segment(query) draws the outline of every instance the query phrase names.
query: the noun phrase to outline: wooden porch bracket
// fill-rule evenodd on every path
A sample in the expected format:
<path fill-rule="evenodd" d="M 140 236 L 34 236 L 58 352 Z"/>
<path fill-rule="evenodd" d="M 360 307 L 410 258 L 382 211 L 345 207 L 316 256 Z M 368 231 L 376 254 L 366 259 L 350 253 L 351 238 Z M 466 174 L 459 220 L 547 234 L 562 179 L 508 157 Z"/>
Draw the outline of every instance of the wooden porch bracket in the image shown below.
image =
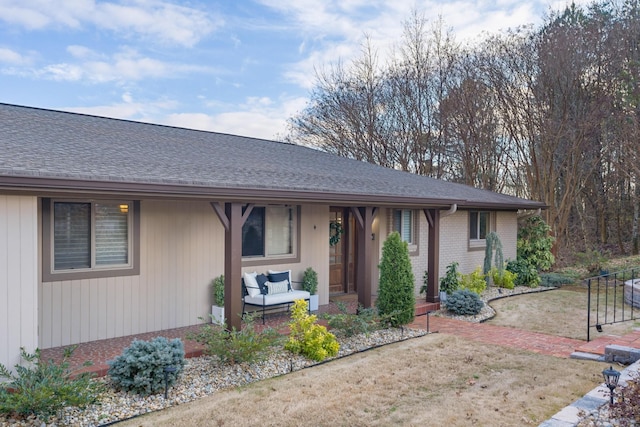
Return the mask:
<path fill-rule="evenodd" d="M 439 243 L 440 239 L 439 235 L 440 215 L 440 210 L 436 209 L 422 209 L 428 222 L 428 253 L 427 266 L 428 276 L 426 301 L 435 303 L 440 302 L 439 293 Z"/>

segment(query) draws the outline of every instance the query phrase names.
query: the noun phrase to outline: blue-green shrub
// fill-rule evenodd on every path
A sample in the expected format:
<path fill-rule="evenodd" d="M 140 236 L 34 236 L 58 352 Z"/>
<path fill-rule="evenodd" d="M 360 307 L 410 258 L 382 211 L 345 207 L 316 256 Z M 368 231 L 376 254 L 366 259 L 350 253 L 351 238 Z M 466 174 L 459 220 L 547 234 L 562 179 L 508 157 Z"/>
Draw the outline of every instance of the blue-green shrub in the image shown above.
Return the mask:
<path fill-rule="evenodd" d="M 119 389 L 143 395 L 158 393 L 164 390 L 165 367 L 172 366 L 176 368 L 175 372 L 168 373 L 168 385 L 172 385 L 177 379 L 185 366 L 183 342 L 177 338 L 170 341 L 163 337 L 157 337 L 150 341 L 134 340 L 130 346 L 125 349 L 121 355 L 108 362 L 109 367 L 108 374 L 114 386 Z"/>
<path fill-rule="evenodd" d="M 458 315 L 474 315 L 479 313 L 484 305 L 477 294 L 467 289 L 461 289 L 463 290 L 458 290 L 449 295 L 446 302 L 446 308 L 454 313 Z"/>

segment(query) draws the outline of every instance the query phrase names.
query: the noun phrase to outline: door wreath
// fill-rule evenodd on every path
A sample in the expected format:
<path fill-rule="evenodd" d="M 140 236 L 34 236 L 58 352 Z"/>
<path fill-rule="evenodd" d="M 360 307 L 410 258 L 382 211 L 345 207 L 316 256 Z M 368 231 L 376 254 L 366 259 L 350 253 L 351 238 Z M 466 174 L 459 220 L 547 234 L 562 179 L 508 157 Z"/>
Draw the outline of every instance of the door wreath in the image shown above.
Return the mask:
<path fill-rule="evenodd" d="M 330 236 L 329 240 L 330 246 L 334 246 L 338 244 L 341 240 L 341 236 L 344 232 L 344 230 L 340 222 L 336 221 L 331 221 L 330 224 Z"/>

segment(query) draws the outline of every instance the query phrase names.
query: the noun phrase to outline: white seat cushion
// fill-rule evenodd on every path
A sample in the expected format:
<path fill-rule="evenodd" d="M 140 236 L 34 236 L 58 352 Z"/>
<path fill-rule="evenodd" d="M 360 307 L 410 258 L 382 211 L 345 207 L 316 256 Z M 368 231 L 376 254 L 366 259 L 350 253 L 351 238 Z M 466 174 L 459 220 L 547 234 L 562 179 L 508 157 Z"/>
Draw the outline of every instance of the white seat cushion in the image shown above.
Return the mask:
<path fill-rule="evenodd" d="M 260 294 L 256 296 L 252 296 L 248 295 L 244 298 L 245 303 L 249 304 L 262 306 L 264 300 L 264 305 L 269 306 L 269 305 L 282 304 L 295 301 L 295 300 L 300 299 L 308 300 L 310 297 L 310 293 L 306 291 L 298 290 L 282 293 L 277 294 L 265 295 Z"/>

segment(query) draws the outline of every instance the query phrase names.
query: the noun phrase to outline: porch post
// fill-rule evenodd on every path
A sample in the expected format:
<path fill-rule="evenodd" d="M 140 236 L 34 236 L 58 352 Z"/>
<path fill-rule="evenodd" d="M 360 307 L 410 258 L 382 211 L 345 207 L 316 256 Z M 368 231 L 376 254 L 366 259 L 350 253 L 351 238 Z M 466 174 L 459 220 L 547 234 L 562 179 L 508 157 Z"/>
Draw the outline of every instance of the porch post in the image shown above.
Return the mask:
<path fill-rule="evenodd" d="M 373 245 L 371 240 L 372 232 L 372 224 L 376 213 L 376 209 L 372 207 L 351 208 L 357 223 L 358 228 L 357 239 L 356 282 L 359 304 L 366 308 L 372 307 L 372 267 Z"/>
<path fill-rule="evenodd" d="M 244 217 L 242 216 L 242 203 L 225 203 L 224 208 L 217 202 L 211 202 L 211 206 L 219 218 L 225 230 L 225 256 L 224 261 L 225 295 L 224 303 L 226 322 L 229 329 L 235 327 L 236 331 L 241 329 L 242 301 L 242 291 L 241 284 L 242 276 L 241 271 L 242 249 L 242 227 L 251 209 L 252 205 L 248 206 L 247 211 Z"/>
<path fill-rule="evenodd" d="M 439 293 L 439 239 L 440 210 L 436 209 L 423 209 L 428 223 L 428 258 L 427 262 L 428 274 L 428 283 L 426 301 L 435 303 L 440 302 Z"/>

